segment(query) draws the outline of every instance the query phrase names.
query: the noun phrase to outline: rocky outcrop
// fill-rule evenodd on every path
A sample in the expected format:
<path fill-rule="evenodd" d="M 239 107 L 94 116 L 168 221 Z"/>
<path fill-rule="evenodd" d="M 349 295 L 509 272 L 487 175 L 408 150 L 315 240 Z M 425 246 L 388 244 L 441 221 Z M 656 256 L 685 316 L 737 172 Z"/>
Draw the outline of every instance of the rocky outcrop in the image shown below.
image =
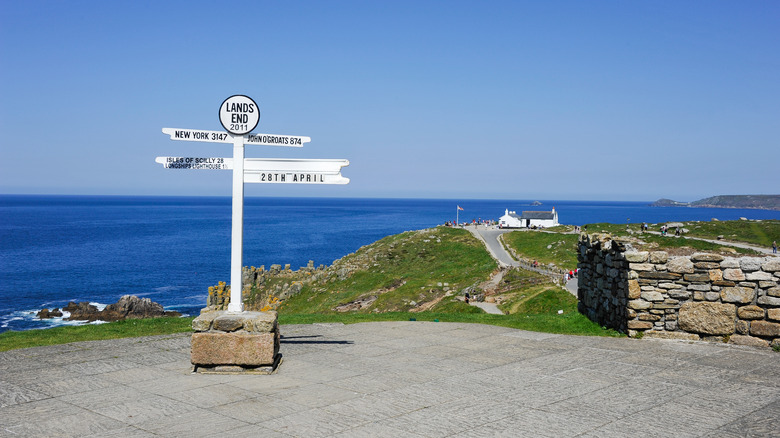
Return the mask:
<path fill-rule="evenodd" d="M 51 310 L 44 308 L 37 313 L 37 317 L 40 319 L 46 319 L 63 316 L 62 312 L 59 308 L 55 308 Z"/>
<path fill-rule="evenodd" d="M 664 198 L 658 200 L 651 204 L 651 206 L 667 207 L 672 206 L 700 207 L 719 208 L 763 209 L 770 210 L 780 210 L 780 195 L 720 195 L 689 202 L 680 202 Z"/>
<path fill-rule="evenodd" d="M 82 321 L 115 321 L 127 319 L 136 319 L 166 317 L 178 317 L 182 315 L 178 312 L 172 311 L 165 311 L 162 305 L 152 301 L 148 298 L 140 298 L 136 296 L 126 295 L 120 298 L 118 302 L 107 306 L 104 310 L 99 310 L 96 306 L 86 302 L 75 303 L 71 302 L 61 310 L 71 314 L 65 320 Z M 44 309 L 38 313 L 38 317 L 42 319 L 64 315 L 57 309 L 50 310 Z"/>

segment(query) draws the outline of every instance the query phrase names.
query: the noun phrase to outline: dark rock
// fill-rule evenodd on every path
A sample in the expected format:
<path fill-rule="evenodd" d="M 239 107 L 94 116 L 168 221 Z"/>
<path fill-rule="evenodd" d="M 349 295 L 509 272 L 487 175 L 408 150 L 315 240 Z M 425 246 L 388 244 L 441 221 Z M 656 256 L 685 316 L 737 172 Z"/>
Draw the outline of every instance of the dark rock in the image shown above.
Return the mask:
<path fill-rule="evenodd" d="M 96 306 L 92 305 L 88 302 L 81 302 L 79 303 L 71 302 L 62 310 L 69 312 L 70 316 L 66 320 L 93 321 L 99 320 L 98 316 L 99 312 Z"/>
<path fill-rule="evenodd" d="M 63 315 L 61 311 L 57 308 L 52 309 L 51 311 L 45 308 L 43 309 L 37 313 L 37 317 L 40 319 L 47 319 L 56 317 L 60 317 Z"/>
<path fill-rule="evenodd" d="M 138 298 L 137 296 L 125 295 L 116 303 L 109 305 L 102 311 L 98 311 L 97 307 L 86 302 L 76 303 L 71 302 L 63 310 L 69 311 L 71 314 L 68 320 L 90 321 L 115 321 L 127 319 L 137 319 L 163 317 L 177 317 L 182 315 L 179 312 L 165 311 L 161 304 L 153 302 L 148 298 Z"/>

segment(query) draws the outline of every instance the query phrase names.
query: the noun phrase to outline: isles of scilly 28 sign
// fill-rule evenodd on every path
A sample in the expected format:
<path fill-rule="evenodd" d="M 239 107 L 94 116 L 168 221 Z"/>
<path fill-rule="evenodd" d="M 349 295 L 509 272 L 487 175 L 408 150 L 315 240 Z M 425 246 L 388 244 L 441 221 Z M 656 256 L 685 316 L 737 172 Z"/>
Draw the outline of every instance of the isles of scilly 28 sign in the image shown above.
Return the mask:
<path fill-rule="evenodd" d="M 260 116 L 259 108 L 254 100 L 247 96 L 243 95 L 233 95 L 226 99 L 219 108 L 219 118 L 222 125 L 228 132 L 234 135 L 242 136 L 254 130 L 258 124 Z"/>

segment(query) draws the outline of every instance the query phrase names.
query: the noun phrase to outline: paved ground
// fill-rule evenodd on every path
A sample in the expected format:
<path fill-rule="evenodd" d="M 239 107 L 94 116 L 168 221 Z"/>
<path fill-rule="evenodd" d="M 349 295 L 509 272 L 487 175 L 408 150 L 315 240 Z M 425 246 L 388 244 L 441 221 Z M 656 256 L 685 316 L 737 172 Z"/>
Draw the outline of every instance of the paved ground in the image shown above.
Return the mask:
<path fill-rule="evenodd" d="M 469 303 L 473 306 L 478 307 L 485 311 L 486 313 L 490 314 L 494 314 L 503 315 L 503 313 L 498 307 L 497 303 L 479 302 L 473 302 Z"/>
<path fill-rule="evenodd" d="M 308 437 L 331 436 L 358 437 L 649 437 L 697 437 L 778 436 L 780 432 L 780 354 L 771 351 L 715 344 L 552 335 L 491 326 L 426 322 L 392 322 L 345 325 L 282 326 L 284 361 L 277 374 L 266 376 L 191 375 L 188 334 L 72 344 L 0 353 L 0 436 L 189 437 Z"/>

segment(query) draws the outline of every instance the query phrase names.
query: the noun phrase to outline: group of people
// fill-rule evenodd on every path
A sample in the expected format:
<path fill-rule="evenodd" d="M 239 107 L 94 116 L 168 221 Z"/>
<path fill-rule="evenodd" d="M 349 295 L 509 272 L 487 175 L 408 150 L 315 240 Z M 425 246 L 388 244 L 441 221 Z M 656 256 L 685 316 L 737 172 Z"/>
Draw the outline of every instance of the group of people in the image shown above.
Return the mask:
<path fill-rule="evenodd" d="M 578 271 L 578 267 L 577 269 L 572 270 L 568 270 L 570 271 L 564 273 L 564 282 L 568 282 L 570 279 L 577 278 Z"/>
<path fill-rule="evenodd" d="M 485 219 L 486 220 L 481 219 L 474 219 L 470 222 L 455 223 L 457 221 L 446 221 L 444 226 L 449 227 L 474 225 L 472 226 L 480 225 L 491 226 L 497 224 L 497 221 L 493 220 Z"/>
<path fill-rule="evenodd" d="M 664 225 L 660 227 L 661 235 L 666 236 L 669 228 L 667 225 Z M 675 236 L 680 236 L 681 234 L 680 228 L 679 227 L 675 227 Z"/>

